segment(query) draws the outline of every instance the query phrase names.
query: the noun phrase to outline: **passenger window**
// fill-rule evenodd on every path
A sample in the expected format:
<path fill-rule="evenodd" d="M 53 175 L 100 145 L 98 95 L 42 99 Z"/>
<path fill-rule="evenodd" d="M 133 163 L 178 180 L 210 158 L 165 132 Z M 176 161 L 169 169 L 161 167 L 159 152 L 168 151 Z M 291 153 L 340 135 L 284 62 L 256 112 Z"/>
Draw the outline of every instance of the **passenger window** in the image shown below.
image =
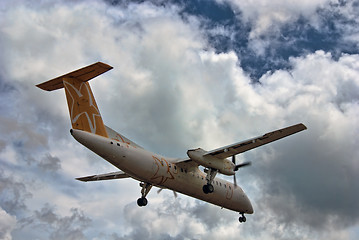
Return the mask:
<path fill-rule="evenodd" d="M 183 172 L 183 168 L 181 168 L 181 172 Z"/>

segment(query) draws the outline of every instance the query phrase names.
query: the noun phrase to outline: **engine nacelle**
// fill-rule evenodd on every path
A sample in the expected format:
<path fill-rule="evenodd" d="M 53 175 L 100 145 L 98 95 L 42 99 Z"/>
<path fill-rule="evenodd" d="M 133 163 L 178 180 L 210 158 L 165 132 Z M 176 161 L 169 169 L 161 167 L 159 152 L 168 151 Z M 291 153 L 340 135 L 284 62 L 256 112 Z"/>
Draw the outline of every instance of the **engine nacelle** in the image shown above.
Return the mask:
<path fill-rule="evenodd" d="M 210 155 L 204 156 L 207 152 L 204 150 L 200 148 L 196 149 L 190 150 L 187 151 L 187 155 L 194 161 L 199 164 L 207 168 L 217 169 L 220 173 L 227 175 L 233 175 L 235 174 L 234 170 L 235 166 L 230 160 L 226 159 L 220 159 Z"/>

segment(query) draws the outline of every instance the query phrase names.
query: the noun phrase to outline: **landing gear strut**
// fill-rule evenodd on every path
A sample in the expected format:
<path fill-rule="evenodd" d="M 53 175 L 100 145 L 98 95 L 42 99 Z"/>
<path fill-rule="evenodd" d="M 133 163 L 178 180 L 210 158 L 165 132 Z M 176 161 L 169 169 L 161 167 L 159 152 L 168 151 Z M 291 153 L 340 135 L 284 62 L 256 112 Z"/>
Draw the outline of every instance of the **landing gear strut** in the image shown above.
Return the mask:
<path fill-rule="evenodd" d="M 246 216 L 245 218 L 244 213 L 240 213 L 241 215 L 239 218 L 239 222 L 242 223 L 242 222 L 246 222 Z"/>
<path fill-rule="evenodd" d="M 148 183 L 140 183 L 141 188 L 142 186 L 141 193 L 141 199 L 140 197 L 137 201 L 138 206 L 143 207 L 141 206 L 146 206 L 148 202 L 148 200 L 146 198 L 147 194 L 148 194 L 152 187 L 152 185 Z"/>
<path fill-rule="evenodd" d="M 208 169 L 205 170 L 205 171 L 207 174 L 206 178 L 207 184 L 203 186 L 203 191 L 205 194 L 212 193 L 214 190 L 214 186 L 211 184 L 216 175 L 218 171 L 219 170 L 217 170 L 210 168 Z"/>

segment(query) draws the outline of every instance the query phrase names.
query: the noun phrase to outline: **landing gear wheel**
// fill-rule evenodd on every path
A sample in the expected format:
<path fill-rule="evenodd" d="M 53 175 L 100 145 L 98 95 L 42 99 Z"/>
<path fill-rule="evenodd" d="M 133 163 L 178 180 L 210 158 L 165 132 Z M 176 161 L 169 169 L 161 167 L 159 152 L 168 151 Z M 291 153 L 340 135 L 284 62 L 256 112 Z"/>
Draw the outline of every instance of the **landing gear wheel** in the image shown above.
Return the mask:
<path fill-rule="evenodd" d="M 146 206 L 148 202 L 146 198 L 142 197 L 138 199 L 137 202 L 138 206 L 143 207 L 141 206 Z"/>
<path fill-rule="evenodd" d="M 239 220 L 240 223 L 245 222 L 246 222 L 246 216 L 245 218 L 244 213 L 241 213 L 241 217 L 240 215 Z"/>
<path fill-rule="evenodd" d="M 152 184 L 144 182 L 142 182 L 140 183 L 141 191 L 141 199 L 140 197 L 137 201 L 138 206 L 143 207 L 141 206 L 146 206 L 148 202 L 146 198 L 147 194 L 148 194 L 152 187 Z"/>
<path fill-rule="evenodd" d="M 246 217 L 239 217 L 239 221 L 240 223 L 245 222 L 246 222 Z"/>
<path fill-rule="evenodd" d="M 207 184 L 203 186 L 203 192 L 206 194 L 214 192 L 214 188 L 212 184 Z"/>

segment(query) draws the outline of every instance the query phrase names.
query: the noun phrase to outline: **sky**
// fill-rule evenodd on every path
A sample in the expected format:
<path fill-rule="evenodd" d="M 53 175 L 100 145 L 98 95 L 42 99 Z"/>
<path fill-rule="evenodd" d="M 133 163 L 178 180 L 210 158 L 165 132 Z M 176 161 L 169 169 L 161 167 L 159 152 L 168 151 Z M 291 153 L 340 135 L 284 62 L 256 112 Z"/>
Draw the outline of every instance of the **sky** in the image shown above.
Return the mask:
<path fill-rule="evenodd" d="M 259 0 L 130 1 L 100 0 L 1 0 L 0 8 L 0 239 L 167 239 L 336 239 L 353 240 L 359 238 L 359 34 L 359 1 L 341 0 L 305 0 L 301 1 Z M 168 189 L 158 193 L 156 188 L 148 194 L 149 205 L 140 209 L 136 203 L 141 191 L 137 181 L 129 179 L 88 183 L 76 182 L 77 177 L 116 171 L 114 167 L 75 141 L 69 133 L 71 127 L 64 91 L 44 92 L 34 85 L 98 61 L 111 65 L 115 68 L 90 82 L 105 123 L 147 149 L 171 157 L 185 157 L 188 149 L 200 147 L 209 150 L 253 137 L 297 123 L 304 123 L 308 130 L 240 155 L 237 162 L 252 161 L 252 166 L 237 171 L 237 181 L 252 201 L 255 214 L 247 216 L 247 223 L 239 224 L 237 213 L 179 194 L 176 199 Z"/>

